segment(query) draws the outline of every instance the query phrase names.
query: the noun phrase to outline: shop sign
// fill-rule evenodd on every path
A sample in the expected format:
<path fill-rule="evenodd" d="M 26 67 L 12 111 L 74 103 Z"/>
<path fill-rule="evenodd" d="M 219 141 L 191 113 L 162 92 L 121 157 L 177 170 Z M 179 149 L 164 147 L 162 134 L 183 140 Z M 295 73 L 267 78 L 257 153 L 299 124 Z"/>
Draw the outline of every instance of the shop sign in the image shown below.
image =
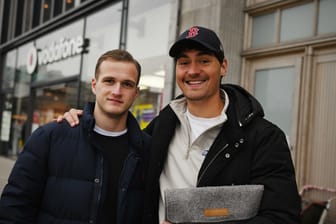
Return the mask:
<path fill-rule="evenodd" d="M 42 49 L 38 49 L 34 46 L 28 51 L 27 64 L 27 73 L 32 74 L 38 65 L 40 66 L 52 63 L 83 53 L 88 44 L 88 39 L 86 39 L 82 36 L 78 36 L 74 38 L 65 39 L 67 38 L 62 38 L 58 41 L 53 41 L 50 45 Z"/>

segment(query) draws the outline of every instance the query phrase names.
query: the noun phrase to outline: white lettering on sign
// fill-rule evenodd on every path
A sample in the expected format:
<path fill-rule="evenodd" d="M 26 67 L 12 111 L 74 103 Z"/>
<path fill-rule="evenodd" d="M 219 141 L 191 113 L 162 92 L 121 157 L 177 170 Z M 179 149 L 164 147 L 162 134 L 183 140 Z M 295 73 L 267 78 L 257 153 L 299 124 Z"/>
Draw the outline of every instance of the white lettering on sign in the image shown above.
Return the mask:
<path fill-rule="evenodd" d="M 84 41 L 83 37 L 79 36 L 78 37 L 70 39 L 61 38 L 59 42 L 53 42 L 50 46 L 45 48 L 40 51 L 38 51 L 38 63 L 39 65 L 43 65 L 64 59 L 74 55 L 79 54 L 83 51 L 83 47 Z"/>
<path fill-rule="evenodd" d="M 74 38 L 65 39 L 67 38 L 62 38 L 58 41 L 53 41 L 50 46 L 48 46 L 42 49 L 37 49 L 34 47 L 29 50 L 27 60 L 27 71 L 30 75 L 36 70 L 37 61 L 39 66 L 53 63 L 81 53 L 83 52 L 88 43 L 82 36 L 78 36 Z"/>

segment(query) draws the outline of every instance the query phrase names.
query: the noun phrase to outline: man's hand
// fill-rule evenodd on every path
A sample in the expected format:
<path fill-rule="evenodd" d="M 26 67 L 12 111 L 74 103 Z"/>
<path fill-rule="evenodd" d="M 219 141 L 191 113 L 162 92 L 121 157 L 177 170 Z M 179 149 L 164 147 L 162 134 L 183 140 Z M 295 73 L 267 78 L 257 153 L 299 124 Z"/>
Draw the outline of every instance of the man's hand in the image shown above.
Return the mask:
<path fill-rule="evenodd" d="M 64 119 L 68 122 L 71 127 L 73 127 L 79 124 L 79 115 L 80 117 L 83 113 L 83 110 L 82 110 L 71 108 L 70 110 L 66 112 L 62 115 L 60 115 L 57 117 L 56 122 L 59 123 L 63 121 Z"/>
<path fill-rule="evenodd" d="M 167 221 L 164 221 L 160 224 L 173 224 Z"/>

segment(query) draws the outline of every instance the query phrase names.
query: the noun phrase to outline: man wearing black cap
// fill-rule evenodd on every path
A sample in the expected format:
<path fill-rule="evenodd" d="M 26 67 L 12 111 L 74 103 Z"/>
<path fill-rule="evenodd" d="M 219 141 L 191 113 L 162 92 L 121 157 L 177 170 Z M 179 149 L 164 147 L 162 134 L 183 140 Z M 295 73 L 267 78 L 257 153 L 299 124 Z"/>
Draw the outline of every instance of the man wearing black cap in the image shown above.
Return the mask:
<path fill-rule="evenodd" d="M 214 186 L 259 184 L 264 186 L 264 192 L 257 216 L 247 220 L 240 220 L 240 223 L 277 223 L 290 224 L 299 223 L 300 200 L 295 179 L 294 169 L 289 150 L 284 133 L 277 127 L 263 118 L 264 114 L 261 106 L 256 99 L 241 87 L 227 84 L 220 85 L 222 79 L 227 71 L 227 64 L 221 42 L 213 31 L 203 27 L 195 26 L 183 32 L 170 49 L 169 54 L 176 62 L 176 81 L 183 94 L 163 109 L 160 113 L 149 125 L 146 130 L 153 138 L 147 186 L 147 191 L 144 223 L 161 223 L 165 219 L 164 192 L 167 189 Z M 180 213 L 189 213 L 186 209 Z"/>
<path fill-rule="evenodd" d="M 183 94 L 170 102 L 148 126 L 145 131 L 152 135 L 152 149 L 147 179 L 144 218 L 143 223 L 149 224 L 168 223 L 164 221 L 166 219 L 164 199 L 165 190 L 169 189 L 188 188 L 211 186 L 253 185 L 264 185 L 263 196 L 257 213 L 254 217 L 246 219 L 242 218 L 235 223 L 261 224 L 265 223 L 290 224 L 299 223 L 300 201 L 296 183 L 294 169 L 288 145 L 284 134 L 279 128 L 263 118 L 264 114 L 261 106 L 257 100 L 245 90 L 239 86 L 227 84 L 221 86 L 221 80 L 227 72 L 227 61 L 224 56 L 224 51 L 218 36 L 211 30 L 198 26 L 193 26 L 181 34 L 169 51 L 169 55 L 176 60 L 176 81 Z M 78 120 L 75 110 L 65 116 L 69 122 L 75 124 Z M 180 213 L 188 213 L 188 210 L 181 210 Z M 225 215 L 230 215 L 229 209 Z"/>

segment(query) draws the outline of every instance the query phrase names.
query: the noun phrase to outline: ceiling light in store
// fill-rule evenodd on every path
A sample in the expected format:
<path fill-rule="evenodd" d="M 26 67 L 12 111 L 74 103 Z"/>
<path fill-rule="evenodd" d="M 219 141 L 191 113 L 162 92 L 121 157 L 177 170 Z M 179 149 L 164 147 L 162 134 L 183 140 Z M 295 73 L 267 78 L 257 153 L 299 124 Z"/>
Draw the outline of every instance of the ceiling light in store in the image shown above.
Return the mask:
<path fill-rule="evenodd" d="M 164 77 L 153 75 L 144 75 L 142 76 L 141 76 L 139 85 L 140 85 L 141 88 L 147 87 L 151 88 L 162 89 L 164 88 Z"/>
<path fill-rule="evenodd" d="M 165 71 L 163 70 L 159 70 L 155 72 L 155 75 L 161 76 L 165 76 Z"/>

